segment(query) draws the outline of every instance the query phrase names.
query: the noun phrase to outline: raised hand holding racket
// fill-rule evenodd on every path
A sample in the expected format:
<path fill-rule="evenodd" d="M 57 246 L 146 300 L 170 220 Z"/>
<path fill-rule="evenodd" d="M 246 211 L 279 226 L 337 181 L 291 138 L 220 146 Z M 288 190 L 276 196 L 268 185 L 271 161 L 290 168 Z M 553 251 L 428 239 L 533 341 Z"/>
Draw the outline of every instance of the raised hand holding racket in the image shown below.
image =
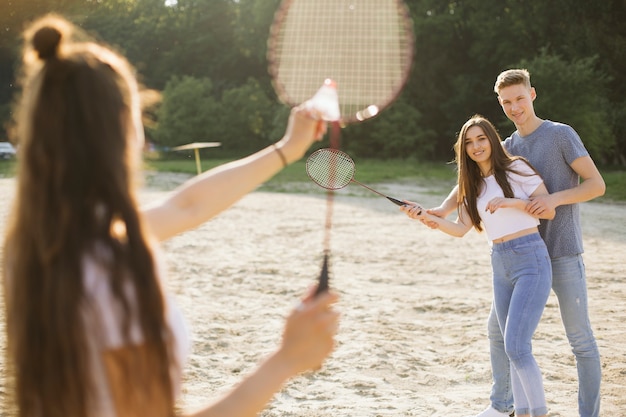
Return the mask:
<path fill-rule="evenodd" d="M 268 42 L 268 54 L 269 70 L 278 97 L 286 104 L 294 106 L 304 102 L 314 95 L 327 80 L 333 80 L 329 88 L 337 87 L 339 113 L 326 119 L 331 121 L 330 149 L 339 149 L 340 127 L 374 117 L 396 98 L 407 80 L 413 57 L 413 32 L 408 10 L 402 0 L 284 0 L 275 15 Z M 319 285 L 320 291 L 327 287 L 330 246 L 330 231 L 332 223 L 333 190 L 328 190 L 324 245 L 324 259 Z M 332 164 L 328 167 L 330 171 L 336 169 Z"/>

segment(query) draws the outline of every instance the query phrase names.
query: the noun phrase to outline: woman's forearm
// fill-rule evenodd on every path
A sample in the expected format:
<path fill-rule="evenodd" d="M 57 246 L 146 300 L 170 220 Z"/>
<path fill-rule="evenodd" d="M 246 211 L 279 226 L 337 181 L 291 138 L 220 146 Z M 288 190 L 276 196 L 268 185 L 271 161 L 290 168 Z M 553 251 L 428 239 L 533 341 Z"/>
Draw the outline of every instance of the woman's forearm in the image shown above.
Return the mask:
<path fill-rule="evenodd" d="M 466 234 L 470 227 L 461 222 L 458 218 L 456 222 L 454 222 L 434 215 L 426 214 L 426 220 L 430 222 L 434 222 L 438 225 L 437 229 L 445 233 L 454 237 L 462 237 Z"/>
<path fill-rule="evenodd" d="M 314 116 L 316 112 L 299 107 L 292 110 L 285 134 L 281 140 L 274 145 L 269 146 L 245 158 L 222 165 L 196 177 L 179 187 L 166 199 L 143 210 L 144 217 L 151 233 L 159 240 L 164 240 L 184 231 L 192 229 L 212 218 L 236 202 L 245 195 L 273 176 L 285 166 L 303 157 L 314 141 L 322 138 L 326 128 L 325 123 Z"/>
<path fill-rule="evenodd" d="M 186 417 L 252 417 L 257 416 L 259 412 L 263 410 L 275 394 L 292 375 L 292 373 L 277 356 L 277 354 L 274 354 L 261 364 L 259 368 L 245 379 L 236 387 L 222 398 L 210 406 L 196 412 L 186 415 Z"/>
<path fill-rule="evenodd" d="M 184 231 L 192 229 L 214 217 L 231 206 L 248 193 L 270 178 L 283 168 L 283 163 L 278 152 L 271 146 L 243 159 L 231 162 L 212 169 L 192 179 L 181 186 L 167 199 L 146 209 L 144 213 L 153 234 L 160 240 L 164 240 Z"/>

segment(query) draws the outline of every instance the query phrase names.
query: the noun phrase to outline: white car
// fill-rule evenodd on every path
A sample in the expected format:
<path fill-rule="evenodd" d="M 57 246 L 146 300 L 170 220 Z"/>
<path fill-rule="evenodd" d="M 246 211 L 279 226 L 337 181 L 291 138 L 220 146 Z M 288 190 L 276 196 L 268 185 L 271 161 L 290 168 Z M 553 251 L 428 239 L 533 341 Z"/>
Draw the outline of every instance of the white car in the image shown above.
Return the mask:
<path fill-rule="evenodd" d="M 0 159 L 10 159 L 16 156 L 16 151 L 12 144 L 8 142 L 0 142 Z"/>

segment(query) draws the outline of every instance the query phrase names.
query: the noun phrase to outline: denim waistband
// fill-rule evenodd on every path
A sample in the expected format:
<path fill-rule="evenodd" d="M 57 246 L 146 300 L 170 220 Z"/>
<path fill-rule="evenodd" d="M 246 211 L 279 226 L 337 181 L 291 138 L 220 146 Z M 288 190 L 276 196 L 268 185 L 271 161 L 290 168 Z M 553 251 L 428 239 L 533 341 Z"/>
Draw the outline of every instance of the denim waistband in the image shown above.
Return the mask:
<path fill-rule="evenodd" d="M 492 250 L 497 251 L 501 251 L 515 248 L 521 245 L 529 243 L 540 243 L 545 244 L 539 233 L 531 233 L 533 234 L 526 235 L 503 242 L 499 243 L 493 243 Z"/>

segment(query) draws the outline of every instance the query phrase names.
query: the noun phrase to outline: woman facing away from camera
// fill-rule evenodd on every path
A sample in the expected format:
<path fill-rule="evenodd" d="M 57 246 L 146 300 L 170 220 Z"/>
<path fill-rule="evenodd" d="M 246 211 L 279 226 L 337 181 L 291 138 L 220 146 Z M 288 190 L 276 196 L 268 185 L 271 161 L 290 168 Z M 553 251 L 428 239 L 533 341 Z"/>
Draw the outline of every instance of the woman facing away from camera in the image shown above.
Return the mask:
<path fill-rule="evenodd" d="M 435 222 L 439 230 L 456 237 L 462 237 L 473 227 L 480 232 L 484 228 L 491 245 L 494 300 L 499 326 L 505 341 L 505 349 L 510 361 L 516 416 L 545 416 L 548 412 L 541 373 L 532 353 L 532 337 L 537 327 L 550 292 L 552 276 L 550 260 L 546 246 L 538 231 L 539 218 L 526 212 L 525 208 L 530 197 L 548 194 L 542 179 L 536 171 L 525 159 L 509 155 L 501 145 L 500 137 L 491 122 L 476 114 L 462 126 L 454 147 L 458 171 L 457 220 L 452 221 L 429 214 L 415 203 L 409 202 L 400 208 L 411 218 L 420 220 L 425 223 Z M 555 211 L 546 211 L 541 218 L 552 218 Z"/>
<path fill-rule="evenodd" d="M 20 148 L 16 198 L 9 217 L 3 257 L 4 298 L 6 306 L 7 358 L 10 412 L 21 417 L 97 417 L 174 416 L 189 341 L 180 312 L 164 287 L 164 275 L 157 243 L 197 226 L 221 212 L 291 162 L 301 158 L 313 142 L 323 137 L 326 127 L 315 110 L 293 109 L 283 138 L 274 145 L 238 161 L 225 164 L 188 181 L 162 201 L 142 210 L 138 207 L 135 186 L 143 140 L 139 89 L 131 67 L 123 57 L 98 43 L 76 40 L 77 28 L 62 17 L 49 15 L 33 23 L 25 32 L 23 90 L 16 117 L 16 130 Z M 286 320 L 280 346 L 230 392 L 189 416 L 255 416 L 288 379 L 306 370 L 319 368 L 332 350 L 339 316 L 332 306 L 338 296 L 329 291 L 317 297 L 307 294 Z"/>

